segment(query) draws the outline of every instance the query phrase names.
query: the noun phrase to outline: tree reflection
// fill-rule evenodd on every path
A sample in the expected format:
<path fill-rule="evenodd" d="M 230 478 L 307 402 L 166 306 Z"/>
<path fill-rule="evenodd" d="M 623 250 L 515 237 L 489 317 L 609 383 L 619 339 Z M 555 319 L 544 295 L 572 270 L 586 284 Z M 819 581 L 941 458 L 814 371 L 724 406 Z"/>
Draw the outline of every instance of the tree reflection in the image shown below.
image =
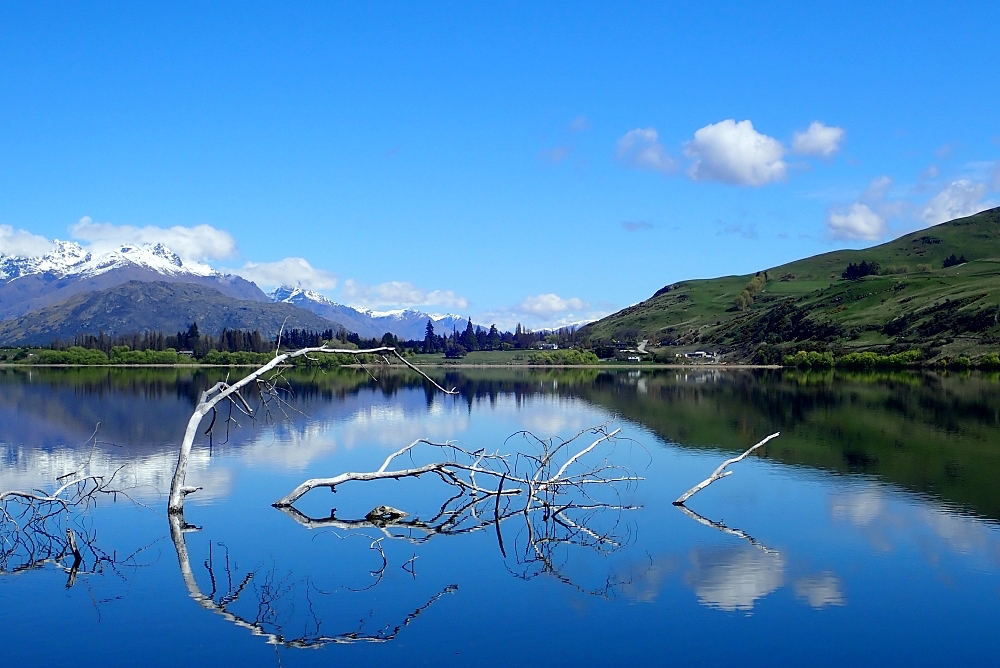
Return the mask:
<path fill-rule="evenodd" d="M 251 570 L 240 573 L 230 560 L 227 550 L 220 563 L 211 549 L 203 566 L 211 588 L 206 592 L 200 587 L 191 564 L 185 534 L 199 529 L 186 523 L 181 514 L 169 514 L 170 537 L 174 545 L 182 578 L 190 596 L 204 608 L 218 614 L 228 621 L 273 645 L 285 648 L 315 648 L 330 644 L 345 644 L 361 642 L 376 643 L 391 641 L 423 612 L 443 596 L 457 590 L 457 585 L 449 585 L 407 615 L 400 622 L 385 625 L 373 631 L 365 631 L 363 618 L 356 628 L 332 634 L 324 631 L 324 623 L 315 608 L 313 597 L 330 595 L 308 581 L 296 592 L 299 583 L 290 583 L 278 577 L 275 570 Z M 296 613 L 294 603 L 285 603 L 300 596 L 305 600 L 307 613 L 305 623 Z M 384 558 L 381 568 L 373 573 L 378 582 L 386 565 Z M 284 630 L 293 626 L 301 630 L 293 635 Z M 238 612 L 238 608 L 246 608 L 254 615 Z"/>

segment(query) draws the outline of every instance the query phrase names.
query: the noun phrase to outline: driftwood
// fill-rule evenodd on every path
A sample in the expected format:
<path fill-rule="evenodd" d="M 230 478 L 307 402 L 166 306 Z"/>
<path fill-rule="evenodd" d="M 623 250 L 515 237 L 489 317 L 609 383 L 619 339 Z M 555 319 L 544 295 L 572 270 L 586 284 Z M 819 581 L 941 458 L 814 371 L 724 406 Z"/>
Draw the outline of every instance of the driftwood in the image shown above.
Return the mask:
<path fill-rule="evenodd" d="M 674 501 L 672 505 L 683 506 L 688 499 L 714 482 L 720 479 L 731 475 L 734 471 L 725 471 L 727 467 L 742 460 L 771 440 L 779 436 L 781 432 L 777 432 L 768 436 L 738 456 L 724 461 L 710 476 L 687 491 Z"/>
<path fill-rule="evenodd" d="M 178 459 L 169 494 L 168 513 L 182 513 L 186 496 L 199 490 L 185 485 L 187 469 L 193 444 L 202 420 L 210 412 L 214 413 L 209 432 L 214 424 L 214 417 L 217 406 L 227 400 L 239 410 L 252 417 L 254 412 L 241 394 L 242 390 L 253 383 L 265 399 L 276 396 L 275 377 L 265 380 L 264 376 L 284 363 L 295 358 L 319 354 L 380 355 L 387 362 L 386 355 L 392 355 L 421 376 L 439 390 L 447 394 L 458 394 L 455 390 L 447 390 L 405 359 L 394 347 L 382 347 L 367 349 L 337 349 L 324 346 L 300 349 L 276 355 L 271 361 L 234 383 L 219 382 L 201 394 L 199 401 L 188 422 L 179 451 Z"/>
<path fill-rule="evenodd" d="M 104 498 L 116 499 L 120 496 L 129 499 L 130 485 L 126 482 L 128 463 L 107 475 L 93 475 L 88 470 L 98 444 L 96 428 L 88 443 L 92 443 L 89 456 L 73 471 L 57 478 L 51 491 L 38 489 L 0 491 L 0 574 L 14 574 L 46 566 L 55 566 L 68 574 L 67 587 L 72 587 L 79 575 L 98 572 L 109 567 L 113 568 L 123 562 L 99 549 L 94 529 L 79 520 L 83 514 Z"/>
<path fill-rule="evenodd" d="M 378 470 L 367 472 L 347 472 L 334 477 L 307 480 L 273 505 L 307 529 L 332 528 L 344 530 L 375 529 L 387 538 L 421 544 L 433 538 L 466 534 L 488 529 L 495 530 L 500 553 L 516 562 L 508 567 L 514 575 L 527 579 L 546 573 L 589 594 L 605 595 L 619 583 L 612 575 L 598 589 L 582 587 L 561 571 L 566 559 L 563 552 L 573 547 L 604 552 L 619 550 L 629 539 L 625 524 L 620 522 L 620 514 L 639 507 L 618 502 L 618 485 L 630 485 L 643 479 L 606 457 L 592 463 L 600 446 L 613 448 L 621 431 L 606 424 L 586 429 L 566 440 L 541 439 L 528 432 L 516 433 L 538 447 L 536 453 L 511 455 L 462 448 L 455 442 L 436 443 L 422 438 L 389 455 Z M 349 518 L 337 517 L 335 508 L 328 517 L 311 518 L 291 505 L 311 490 L 322 486 L 335 491 L 344 484 L 386 479 L 418 478 L 430 473 L 454 489 L 437 512 L 423 517 L 395 508 L 378 505 L 363 517 Z M 412 459 L 418 446 L 424 446 L 418 455 L 439 454 L 445 458 L 427 464 L 403 468 L 389 468 L 396 459 L 406 455 Z M 509 553 L 504 541 L 504 529 L 511 522 L 515 522 L 513 548 Z M 592 438 L 575 447 L 588 433 Z M 612 512 L 610 524 L 603 517 Z"/>

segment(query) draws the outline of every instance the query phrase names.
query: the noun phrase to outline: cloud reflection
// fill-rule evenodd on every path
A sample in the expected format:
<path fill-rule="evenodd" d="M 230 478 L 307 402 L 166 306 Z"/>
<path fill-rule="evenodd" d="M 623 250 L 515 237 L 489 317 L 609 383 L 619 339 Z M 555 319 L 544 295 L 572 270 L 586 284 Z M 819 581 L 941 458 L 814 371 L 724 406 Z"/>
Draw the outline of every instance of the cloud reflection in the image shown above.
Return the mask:
<path fill-rule="evenodd" d="M 708 607 L 728 611 L 748 611 L 753 609 L 755 602 L 781 587 L 784 582 L 785 558 L 777 553 L 770 553 L 749 547 L 696 549 L 691 552 L 692 570 L 685 575 L 685 582 L 694 589 L 700 603 Z"/>
<path fill-rule="evenodd" d="M 845 602 L 839 579 L 829 572 L 825 572 L 819 575 L 800 578 L 794 582 L 795 596 L 803 600 L 813 608 L 818 609 L 829 606 L 844 606 Z"/>

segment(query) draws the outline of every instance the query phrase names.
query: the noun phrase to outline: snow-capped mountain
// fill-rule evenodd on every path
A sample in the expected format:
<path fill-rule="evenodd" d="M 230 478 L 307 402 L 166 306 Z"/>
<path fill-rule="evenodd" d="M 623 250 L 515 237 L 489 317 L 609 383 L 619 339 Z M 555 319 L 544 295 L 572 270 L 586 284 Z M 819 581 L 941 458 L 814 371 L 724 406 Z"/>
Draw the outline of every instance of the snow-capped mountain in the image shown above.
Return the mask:
<path fill-rule="evenodd" d="M 117 269 L 131 267 L 145 268 L 167 276 L 183 274 L 202 276 L 222 275 L 202 263 L 185 262 L 175 253 L 162 244 L 124 245 L 107 253 L 96 256 L 86 251 L 78 243 L 55 240 L 53 251 L 37 257 L 23 257 L 0 255 L 0 281 L 12 280 L 26 275 L 51 273 L 61 278 L 71 276 L 92 277 Z"/>
<path fill-rule="evenodd" d="M 334 302 L 321 294 L 296 287 L 281 286 L 267 295 L 274 301 L 292 304 L 308 310 L 322 317 L 342 323 L 345 328 L 367 338 L 380 337 L 388 331 L 403 340 L 424 339 L 427 321 L 431 320 L 437 333 L 449 333 L 454 328 L 465 329 L 467 318 L 458 315 L 448 314 L 444 315 L 430 314 L 414 309 L 407 309 L 387 311 L 377 311 L 356 308 Z"/>
<path fill-rule="evenodd" d="M 53 250 L 41 256 L 31 257 L 0 255 L 0 319 L 15 317 L 62 301 L 82 292 L 99 291 L 135 280 L 195 283 L 213 288 L 232 298 L 263 302 L 268 300 L 256 285 L 237 276 L 223 274 L 202 263 L 185 261 L 162 244 L 123 245 L 109 252 L 95 255 L 74 242 L 56 241 Z"/>

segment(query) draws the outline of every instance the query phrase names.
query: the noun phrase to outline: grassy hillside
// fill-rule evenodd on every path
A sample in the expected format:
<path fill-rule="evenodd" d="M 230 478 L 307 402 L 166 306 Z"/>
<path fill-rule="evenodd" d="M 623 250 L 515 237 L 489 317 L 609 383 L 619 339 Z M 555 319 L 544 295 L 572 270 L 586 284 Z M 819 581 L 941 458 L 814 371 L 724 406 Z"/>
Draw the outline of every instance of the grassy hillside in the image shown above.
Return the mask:
<path fill-rule="evenodd" d="M 0 341 L 7 345 L 39 344 L 46 345 L 54 339 L 72 340 L 77 332 L 97 334 L 100 330 L 109 334 L 128 333 L 145 330 L 171 332 L 186 329 L 190 323 L 197 322 L 202 332 L 216 334 L 224 328 L 259 330 L 266 337 L 275 336 L 287 317 L 286 327 L 321 331 L 338 325 L 303 309 L 287 304 L 233 299 L 212 288 L 197 284 L 132 281 L 109 289 L 76 295 L 60 303 L 0 323 Z"/>
<path fill-rule="evenodd" d="M 592 342 L 648 338 L 655 343 L 686 349 L 718 350 L 733 359 L 779 360 L 780 353 L 800 349 L 829 349 L 839 352 L 873 349 L 923 348 L 929 357 L 975 355 L 996 348 L 1000 339 L 997 315 L 1000 310 L 1000 207 L 910 234 L 870 249 L 835 251 L 764 270 L 760 274 L 685 281 L 664 287 L 649 299 L 585 327 L 582 331 Z M 852 281 L 841 277 L 849 264 L 878 263 L 880 272 Z M 946 258 L 964 256 L 967 262 L 944 268 Z"/>

